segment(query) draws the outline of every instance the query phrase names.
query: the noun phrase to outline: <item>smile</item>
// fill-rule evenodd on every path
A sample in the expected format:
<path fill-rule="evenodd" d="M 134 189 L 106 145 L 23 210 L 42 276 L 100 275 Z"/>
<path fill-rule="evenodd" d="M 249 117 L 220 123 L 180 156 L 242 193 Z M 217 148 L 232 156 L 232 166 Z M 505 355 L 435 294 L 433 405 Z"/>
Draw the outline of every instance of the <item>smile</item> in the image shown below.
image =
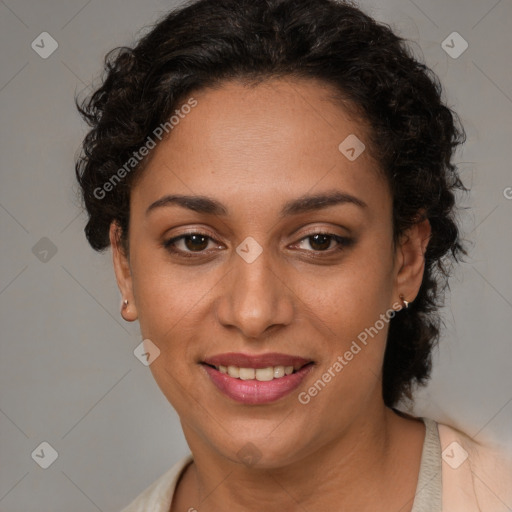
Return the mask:
<path fill-rule="evenodd" d="M 269 381 L 280 378 L 291 374 L 295 371 L 293 366 L 271 366 L 264 368 L 243 368 L 236 366 L 224 366 L 220 365 L 219 367 L 214 367 L 222 373 L 229 375 L 231 377 L 243 380 L 248 380 L 255 379 L 259 381 Z"/>
<path fill-rule="evenodd" d="M 264 404 L 276 401 L 290 393 L 299 386 L 306 376 L 313 369 L 314 363 L 303 358 L 278 354 L 266 354 L 258 356 L 253 356 L 242 354 L 224 354 L 207 359 L 201 364 L 213 385 L 225 395 L 237 402 L 251 405 Z"/>

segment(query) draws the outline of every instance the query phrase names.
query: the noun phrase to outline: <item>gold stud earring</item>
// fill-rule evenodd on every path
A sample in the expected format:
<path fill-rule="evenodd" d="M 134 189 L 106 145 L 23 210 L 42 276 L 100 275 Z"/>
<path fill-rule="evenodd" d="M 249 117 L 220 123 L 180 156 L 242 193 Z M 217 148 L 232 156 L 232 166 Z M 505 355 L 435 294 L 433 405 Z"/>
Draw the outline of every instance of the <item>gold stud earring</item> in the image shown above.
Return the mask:
<path fill-rule="evenodd" d="M 403 294 L 399 294 L 401 295 L 399 296 L 403 304 L 403 308 L 404 306 L 406 310 L 409 306 L 409 301 L 405 300 L 404 296 Z"/>
<path fill-rule="evenodd" d="M 126 298 L 125 300 L 124 298 L 122 308 L 125 309 L 127 308 L 129 302 Z"/>

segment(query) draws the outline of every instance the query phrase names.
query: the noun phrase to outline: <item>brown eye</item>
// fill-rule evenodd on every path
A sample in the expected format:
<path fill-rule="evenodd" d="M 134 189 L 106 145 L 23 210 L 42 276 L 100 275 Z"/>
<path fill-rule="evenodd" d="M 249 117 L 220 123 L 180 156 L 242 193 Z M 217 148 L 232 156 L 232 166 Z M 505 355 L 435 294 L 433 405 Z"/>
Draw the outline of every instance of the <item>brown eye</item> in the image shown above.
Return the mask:
<path fill-rule="evenodd" d="M 343 249 L 349 246 L 352 240 L 348 238 L 339 236 L 331 233 L 320 233 L 314 233 L 305 237 L 297 244 L 299 247 L 305 249 L 309 252 L 332 252 Z M 302 245 L 306 243 L 307 242 L 312 251 L 304 247 L 300 247 Z M 331 246 L 332 242 L 335 242 L 335 247 Z"/>
<path fill-rule="evenodd" d="M 210 238 L 199 234 L 194 234 L 192 235 L 188 235 L 183 237 L 184 243 L 187 248 L 192 251 L 200 251 L 205 249 L 208 245 L 208 239 Z"/>
<path fill-rule="evenodd" d="M 315 250 L 323 251 L 324 250 L 329 249 L 333 237 L 329 235 L 323 234 L 316 234 L 307 238 L 310 240 L 310 246 Z"/>
<path fill-rule="evenodd" d="M 189 257 L 196 253 L 199 255 L 206 250 L 210 241 L 215 241 L 209 236 L 202 233 L 188 233 L 170 239 L 164 242 L 163 246 L 172 253 L 184 256 Z"/>

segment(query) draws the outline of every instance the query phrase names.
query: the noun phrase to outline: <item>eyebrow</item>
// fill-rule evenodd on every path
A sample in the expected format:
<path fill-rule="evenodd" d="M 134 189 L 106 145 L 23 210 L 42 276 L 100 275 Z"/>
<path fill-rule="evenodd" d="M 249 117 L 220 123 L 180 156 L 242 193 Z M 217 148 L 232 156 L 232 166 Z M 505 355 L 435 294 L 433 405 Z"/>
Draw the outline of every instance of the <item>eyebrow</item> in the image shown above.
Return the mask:
<path fill-rule="evenodd" d="M 364 209 L 368 205 L 362 200 L 350 194 L 335 190 L 330 192 L 313 195 L 305 195 L 285 203 L 280 213 L 281 218 L 322 209 L 332 206 L 342 204 L 352 204 Z M 152 203 L 146 210 L 146 215 L 158 208 L 176 205 L 199 213 L 223 216 L 228 215 L 228 209 L 220 202 L 212 198 L 205 196 L 175 195 L 167 195 Z"/>

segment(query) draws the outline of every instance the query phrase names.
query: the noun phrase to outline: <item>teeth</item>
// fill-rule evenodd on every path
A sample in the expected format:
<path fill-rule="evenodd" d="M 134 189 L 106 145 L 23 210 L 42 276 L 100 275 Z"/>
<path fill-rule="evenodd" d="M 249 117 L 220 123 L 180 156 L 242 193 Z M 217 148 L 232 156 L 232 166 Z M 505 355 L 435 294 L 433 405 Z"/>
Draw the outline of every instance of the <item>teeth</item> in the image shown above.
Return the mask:
<path fill-rule="evenodd" d="M 232 366 L 228 366 L 227 368 L 227 372 L 229 376 L 236 378 L 239 378 L 239 373 L 240 371 L 239 367 Z"/>
<path fill-rule="evenodd" d="M 255 377 L 256 370 L 252 368 L 240 368 L 239 373 L 239 378 L 242 380 L 247 380 L 254 379 Z"/>
<path fill-rule="evenodd" d="M 278 366 L 274 367 L 274 378 L 280 378 L 284 376 L 285 374 L 285 367 L 283 366 Z"/>
<path fill-rule="evenodd" d="M 274 379 L 274 368 L 272 367 L 269 367 L 265 368 L 261 368 L 256 370 L 255 374 L 256 380 L 261 381 L 270 381 Z"/>
<path fill-rule="evenodd" d="M 294 370 L 293 366 L 276 366 L 256 369 L 252 368 L 242 368 L 235 366 L 222 366 L 222 365 L 217 368 L 220 372 L 228 375 L 234 378 L 238 378 L 242 380 L 250 380 L 255 379 L 259 381 L 268 381 L 290 375 Z"/>

